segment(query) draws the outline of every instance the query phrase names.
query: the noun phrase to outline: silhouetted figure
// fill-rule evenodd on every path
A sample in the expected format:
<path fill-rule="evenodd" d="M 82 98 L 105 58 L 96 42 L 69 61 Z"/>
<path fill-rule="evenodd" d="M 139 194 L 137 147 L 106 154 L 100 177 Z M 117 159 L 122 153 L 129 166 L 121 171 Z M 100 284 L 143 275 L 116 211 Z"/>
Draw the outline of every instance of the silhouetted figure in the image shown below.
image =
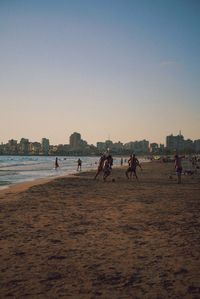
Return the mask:
<path fill-rule="evenodd" d="M 94 178 L 95 180 L 99 174 L 103 171 L 104 163 L 106 159 L 106 157 L 104 153 L 103 156 L 102 154 L 99 160 L 98 168 Z"/>
<path fill-rule="evenodd" d="M 182 166 L 182 158 L 183 160 L 184 156 L 179 156 L 177 153 L 174 157 L 175 166 L 174 164 L 174 166 L 177 174 L 178 180 L 178 184 L 182 183 L 181 182 Z"/>
<path fill-rule="evenodd" d="M 82 160 L 79 158 L 77 162 L 77 171 L 81 171 L 82 169 Z"/>
<path fill-rule="evenodd" d="M 103 172 L 103 180 L 105 181 L 107 177 L 111 174 L 113 162 L 113 159 L 111 155 L 108 155 L 108 156 L 105 161 L 104 163 Z"/>
<path fill-rule="evenodd" d="M 130 179 L 133 175 L 134 174 L 137 180 L 138 181 L 139 181 L 138 178 L 136 171 L 137 167 L 139 166 L 141 170 L 142 170 L 141 166 L 138 160 L 135 155 L 134 153 L 133 155 L 131 155 L 128 161 L 128 166 L 129 164 L 128 168 L 125 173 L 127 178 Z M 128 175 L 130 172 L 130 176 Z"/>
<path fill-rule="evenodd" d="M 58 162 L 58 158 L 56 156 L 55 163 L 55 168 L 56 170 L 59 166 Z"/>
<path fill-rule="evenodd" d="M 123 166 L 123 159 L 122 157 L 120 162 L 121 166 Z"/>

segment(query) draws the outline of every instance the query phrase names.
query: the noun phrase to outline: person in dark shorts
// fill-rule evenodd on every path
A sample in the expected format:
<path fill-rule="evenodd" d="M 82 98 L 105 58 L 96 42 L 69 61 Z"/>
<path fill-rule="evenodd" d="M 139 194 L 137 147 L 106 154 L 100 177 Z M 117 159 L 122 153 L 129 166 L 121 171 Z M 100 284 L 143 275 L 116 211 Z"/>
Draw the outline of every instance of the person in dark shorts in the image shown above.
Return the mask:
<path fill-rule="evenodd" d="M 82 160 L 79 158 L 77 162 L 77 171 L 81 171 L 82 167 Z"/>
<path fill-rule="evenodd" d="M 139 181 L 136 171 L 137 167 L 139 166 L 141 170 L 142 170 L 141 166 L 137 158 L 136 157 L 134 153 L 133 155 L 131 155 L 128 161 L 128 165 L 129 165 L 125 173 L 127 178 L 130 179 L 131 179 L 131 178 L 133 175 L 134 174 L 137 180 L 138 181 Z M 130 172 L 130 177 L 129 175 Z"/>
<path fill-rule="evenodd" d="M 182 166 L 182 158 L 183 160 L 184 156 L 179 156 L 177 153 L 174 157 L 175 166 L 174 164 L 174 166 L 177 174 L 178 180 L 178 184 L 182 183 L 181 182 Z"/>

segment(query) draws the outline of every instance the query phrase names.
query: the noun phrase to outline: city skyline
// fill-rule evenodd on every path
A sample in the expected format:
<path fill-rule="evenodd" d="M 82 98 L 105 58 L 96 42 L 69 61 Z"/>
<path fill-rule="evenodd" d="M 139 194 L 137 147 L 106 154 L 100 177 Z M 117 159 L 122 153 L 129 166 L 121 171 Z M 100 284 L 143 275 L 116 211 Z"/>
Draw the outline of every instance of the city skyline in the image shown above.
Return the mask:
<path fill-rule="evenodd" d="M 84 138 L 90 145 L 94 145 L 98 142 L 104 142 L 109 140 L 115 143 L 120 142 L 121 142 L 124 144 L 132 141 L 136 141 L 147 140 L 151 143 L 164 144 L 166 144 L 166 137 L 171 135 L 175 136 L 184 134 L 185 138 L 187 139 L 196 140 L 200 139 L 200 134 L 198 134 L 196 138 L 192 138 L 191 136 L 185 136 L 184 131 L 183 133 L 180 129 L 178 132 L 168 132 L 170 133 L 165 136 L 163 134 L 162 141 L 160 142 L 155 141 L 157 140 L 150 140 L 147 136 L 143 138 L 133 139 L 123 141 L 118 139 L 114 140 L 112 138 L 109 133 L 109 135 L 103 139 L 95 140 L 94 138 L 94 142 L 90 142 L 84 137 Z M 40 142 L 43 138 L 46 138 L 51 141 L 51 138 L 47 137 L 49 136 L 44 137 L 45 136 L 41 135 L 42 137 L 40 138 L 35 137 L 33 138 L 29 136 L 23 136 L 14 137 L 12 136 L 6 140 L 0 140 L 0 144 L 4 144 L 13 139 L 14 140 L 20 140 L 23 138 L 25 138 L 29 140 L 35 140 L 30 142 L 39 142 L 40 139 Z M 59 143 L 51 142 L 52 145 L 64 144 L 68 144 L 71 132 L 68 137 L 64 136 L 66 137 L 65 140 L 64 140 Z M 85 134 L 83 134 L 79 131 L 76 131 L 83 136 L 85 136 Z"/>
<path fill-rule="evenodd" d="M 38 143 L 49 142 L 49 145 L 55 146 L 62 145 L 73 145 L 73 137 L 75 134 L 75 138 L 76 140 L 78 134 L 78 139 L 80 139 L 83 143 L 88 145 L 92 145 L 96 146 L 99 143 L 104 143 L 108 141 L 112 142 L 114 144 L 120 143 L 124 145 L 132 142 L 148 141 L 150 145 L 151 144 L 156 143 L 159 145 L 162 145 L 167 146 L 167 139 L 170 137 L 176 137 L 174 138 L 180 137 L 184 139 L 185 141 L 189 140 L 194 141 L 200 141 L 200 135 L 198 138 L 194 139 L 191 139 L 193 138 L 183 136 L 182 132 L 180 130 L 178 134 L 176 134 L 172 133 L 164 137 L 165 139 L 166 140 L 162 143 L 158 143 L 155 141 L 151 141 L 147 138 L 141 139 L 141 138 L 136 140 L 134 139 L 128 140 L 127 142 L 123 142 L 120 140 L 115 141 L 110 138 L 110 135 L 109 138 L 102 140 L 97 140 L 93 143 L 89 143 L 85 138 L 83 140 L 82 138 L 82 134 L 79 132 L 75 132 L 71 133 L 68 137 L 68 141 L 67 142 L 63 142 L 58 144 L 52 143 L 50 139 L 46 137 L 43 136 L 40 140 L 39 142 L 39 139 L 32 140 L 26 136 L 27 137 L 20 137 L 19 139 L 15 138 L 14 137 L 9 139 L 5 142 L 0 142 L 0 144 L 6 144 L 10 141 L 15 141 L 19 142 L 22 140 L 26 140 L 30 143 Z"/>
<path fill-rule="evenodd" d="M 115 142 L 120 141 L 124 143 L 134 140 L 148 139 L 150 142 L 165 143 L 164 137 L 172 133 L 178 134 L 180 129 L 187 138 L 198 139 L 200 130 L 200 100 L 200 62 L 199 58 L 200 48 L 200 2 L 195 0 L 143 1 L 96 0 L 76 1 L 19 0 L 21 1 L 0 1 L 0 107 L 0 142 L 6 142 L 13 137 L 18 140 L 23 136 L 33 140 L 40 140 L 45 136 L 54 144 L 62 144 L 73 131 L 79 132 L 90 145 L 98 141 L 111 139 Z"/>
<path fill-rule="evenodd" d="M 73 132 L 69 137 L 69 143 L 65 144 L 61 144 L 55 145 L 50 144 L 50 140 L 46 138 L 42 138 L 41 143 L 36 141 L 31 141 L 25 138 L 21 138 L 19 142 L 13 139 L 9 140 L 6 144 L 0 144 L 0 155 L 55 155 L 73 155 L 98 155 L 107 152 L 117 155 L 127 155 L 131 153 L 142 154 L 152 154 L 167 155 L 176 153 L 189 154 L 200 154 L 200 139 L 194 140 L 189 139 L 185 139 L 181 132 L 177 135 L 173 135 L 173 134 L 166 136 L 166 145 L 163 144 L 151 143 L 146 139 L 142 140 L 132 140 L 127 143 L 123 143 L 119 141 L 115 143 L 111 140 L 99 141 L 96 142 L 96 146 L 90 144 L 85 140 L 81 139 L 81 134 L 77 132 Z"/>

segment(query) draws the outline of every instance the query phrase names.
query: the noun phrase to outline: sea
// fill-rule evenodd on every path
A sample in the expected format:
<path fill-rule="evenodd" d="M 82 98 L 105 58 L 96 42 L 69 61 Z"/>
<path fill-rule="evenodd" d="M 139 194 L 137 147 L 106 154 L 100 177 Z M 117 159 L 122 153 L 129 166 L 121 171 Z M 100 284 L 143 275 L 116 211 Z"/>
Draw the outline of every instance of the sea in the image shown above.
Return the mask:
<path fill-rule="evenodd" d="M 60 176 L 73 174 L 77 173 L 77 162 L 78 158 L 82 159 L 82 171 L 88 171 L 93 169 L 97 169 L 99 157 L 79 157 L 76 156 L 58 157 L 59 168 L 55 169 L 55 157 L 51 156 L 0 156 L 0 189 L 4 189 L 9 187 L 11 185 L 31 181 L 42 178 L 58 177 Z M 117 157 L 118 158 L 114 158 L 114 165 L 116 166 L 120 165 L 121 158 Z"/>
<path fill-rule="evenodd" d="M 20 183 L 25 182 L 32 181 L 43 178 L 57 177 L 65 175 L 69 175 L 77 173 L 77 161 L 79 157 L 82 161 L 82 171 L 87 171 L 97 169 L 99 160 L 100 157 L 95 156 L 91 157 L 85 157 L 70 156 L 64 157 L 62 156 L 58 157 L 59 168 L 55 169 L 55 158 L 57 157 L 51 156 L 6 156 L 2 155 L 4 156 L 0 156 L 0 190 L 7 188 L 11 185 Z M 121 157 L 113 157 L 113 167 L 119 166 L 121 161 Z M 145 158 L 139 158 L 140 163 L 149 161 Z"/>

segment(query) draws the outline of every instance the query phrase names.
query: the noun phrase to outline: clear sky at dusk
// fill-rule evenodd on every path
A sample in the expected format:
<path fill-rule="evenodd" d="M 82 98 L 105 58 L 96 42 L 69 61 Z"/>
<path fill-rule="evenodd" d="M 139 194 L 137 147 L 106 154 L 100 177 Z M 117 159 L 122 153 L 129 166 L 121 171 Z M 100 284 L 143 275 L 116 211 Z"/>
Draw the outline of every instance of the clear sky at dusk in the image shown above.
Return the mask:
<path fill-rule="evenodd" d="M 28 0 L 0 0 L 0 142 L 6 142 L 12 138 L 19 140 L 22 136 L 32 141 L 40 141 L 43 136 L 49 138 L 51 144 L 68 143 L 70 134 L 76 131 L 81 133 L 83 139 L 91 143 L 108 139 L 125 142 L 146 139 L 152 142 L 165 143 L 165 135 L 176 134 L 181 130 L 185 138 L 200 139 L 200 0 L 194 0 L 85 0 Z"/>

